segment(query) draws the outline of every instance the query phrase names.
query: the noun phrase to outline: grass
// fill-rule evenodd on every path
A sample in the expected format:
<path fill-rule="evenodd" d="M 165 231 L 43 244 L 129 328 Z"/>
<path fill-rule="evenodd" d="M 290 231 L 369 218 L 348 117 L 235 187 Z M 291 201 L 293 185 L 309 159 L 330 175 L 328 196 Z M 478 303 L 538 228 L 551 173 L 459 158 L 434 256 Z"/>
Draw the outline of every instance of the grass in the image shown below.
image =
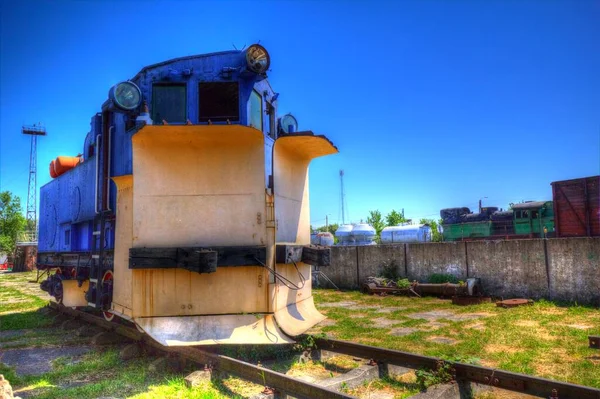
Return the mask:
<path fill-rule="evenodd" d="M 600 332 L 600 309 L 540 301 L 531 306 L 509 309 L 496 308 L 492 303 L 458 308 L 447 301 L 434 298 L 382 297 L 370 296 L 359 293 L 318 289 L 314 291 L 316 306 L 337 324 L 317 326 L 310 333 L 322 332 L 335 338 L 455 360 L 478 363 L 482 365 L 600 388 L 600 352 L 588 348 L 587 336 Z M 136 398 L 214 398 L 247 397 L 259 392 L 261 387 L 234 377 L 217 378 L 192 389 L 185 386 L 183 378 L 189 371 L 152 373 L 148 369 L 152 356 L 124 362 L 118 359 L 118 348 L 89 352 L 75 362 L 69 358 L 58 358 L 50 372 L 37 376 L 18 376 L 12 369 L 0 364 L 0 374 L 4 374 L 18 394 L 25 391 L 37 398 L 83 398 L 105 396 Z M 39 289 L 39 285 L 27 282 L 35 278 L 35 273 L 1 273 L 0 280 L 0 348 L 79 344 L 87 339 L 78 340 L 51 326 L 52 318 L 38 311 L 47 303 L 47 295 Z M 267 354 L 276 359 L 268 367 L 291 375 L 308 374 L 321 378 L 333 377 L 355 367 L 359 364 L 350 357 L 339 356 L 324 362 L 297 363 L 295 359 L 285 358 L 291 352 L 280 347 L 275 351 L 265 352 L 253 347 L 227 347 L 222 353 L 254 362 Z M 352 395 L 367 397 L 375 392 L 391 393 L 397 398 L 408 397 L 419 390 L 417 380 L 386 378 L 346 391 Z M 486 313 L 489 317 L 474 320 L 456 321 L 440 319 L 441 327 L 432 329 L 428 320 L 411 318 L 406 315 L 433 310 L 447 310 L 457 314 Z M 390 334 L 391 328 L 410 327 L 419 331 L 401 337 Z M 433 337 L 449 337 L 459 341 L 452 346 L 428 341 Z M 351 301 L 366 309 L 353 309 L 349 306 L 322 307 L 327 303 L 333 304 Z M 374 327 L 374 319 L 390 320 L 392 325 L 382 328 Z M 481 325 L 483 330 L 467 328 L 474 325 Z M 390 309 L 389 313 L 376 312 L 382 308 Z M 5 333 L 9 330 L 19 330 L 16 334 Z"/>
<path fill-rule="evenodd" d="M 452 305 L 450 301 L 429 297 L 421 298 L 386 296 L 388 297 L 369 296 L 356 291 L 344 292 L 316 288 L 314 295 L 317 308 L 335 321 L 335 325 L 314 328 L 311 333 L 322 332 L 336 338 L 448 359 L 476 359 L 481 365 L 573 383 L 600 388 L 600 352 L 589 348 L 587 336 L 600 332 L 600 310 L 596 308 L 561 304 L 540 300 L 533 305 L 509 309 L 498 308 L 493 303 L 461 307 Z M 490 316 L 474 320 L 454 321 L 443 319 L 436 320 L 444 323 L 439 329 L 428 328 L 429 320 L 408 318 L 409 314 L 432 311 L 433 310 L 447 310 L 457 314 L 484 313 Z M 372 309 L 353 310 L 348 307 L 322 306 L 322 304 L 355 301 L 357 306 L 376 306 L 382 308 L 399 309 L 388 313 L 380 313 Z M 395 336 L 389 333 L 393 327 L 413 327 L 421 330 L 405 336 Z M 373 328 L 373 320 L 379 318 L 391 320 L 395 324 L 382 328 Z M 459 341 L 453 345 L 441 344 L 429 341 L 433 337 L 447 337 Z M 475 325 L 482 325 L 482 330 L 467 328 Z M 351 317 L 358 313 L 365 315 L 357 318 Z"/>
<path fill-rule="evenodd" d="M 82 398 L 109 396 L 136 398 L 218 398 L 247 397 L 249 392 L 260 393 L 261 387 L 233 377 L 227 377 L 213 380 L 194 388 L 186 388 L 184 378 L 193 368 L 182 372 L 168 371 L 160 373 L 151 373 L 147 367 L 155 358 L 145 357 L 125 362 L 120 361 L 117 348 L 99 348 L 75 360 L 65 357 L 56 359 L 50 372 L 34 376 L 21 376 L 16 374 L 14 369 L 0 363 L 0 371 L 11 384 L 17 395 L 28 395 L 37 399 Z M 39 284 L 28 282 L 35 279 L 36 272 L 0 273 L 0 333 L 0 349 L 5 350 L 23 347 L 33 347 L 74 345 L 89 342 L 89 338 L 77 338 L 70 333 L 51 327 L 52 317 L 40 311 L 48 302 L 48 295 L 39 289 Z M 255 349 L 241 349 L 230 355 L 241 355 L 251 359 L 260 355 Z M 16 330 L 14 334 L 9 334 L 10 330 Z"/>

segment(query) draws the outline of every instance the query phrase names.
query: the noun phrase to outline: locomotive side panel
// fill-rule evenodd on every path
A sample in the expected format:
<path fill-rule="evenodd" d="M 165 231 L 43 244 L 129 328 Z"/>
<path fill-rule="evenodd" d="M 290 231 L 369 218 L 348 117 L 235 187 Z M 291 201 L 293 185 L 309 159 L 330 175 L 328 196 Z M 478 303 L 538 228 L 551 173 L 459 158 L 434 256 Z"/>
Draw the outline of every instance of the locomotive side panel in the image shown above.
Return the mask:
<path fill-rule="evenodd" d="M 132 245 L 133 217 L 133 176 L 130 175 L 113 178 L 117 188 L 117 210 L 116 215 L 117 221 L 116 226 L 115 237 L 114 272 L 115 280 L 113 290 L 113 300 L 112 309 L 129 317 L 133 317 L 132 310 L 133 306 L 131 294 L 133 288 L 132 277 L 132 270 L 129 269 L 129 249 Z"/>

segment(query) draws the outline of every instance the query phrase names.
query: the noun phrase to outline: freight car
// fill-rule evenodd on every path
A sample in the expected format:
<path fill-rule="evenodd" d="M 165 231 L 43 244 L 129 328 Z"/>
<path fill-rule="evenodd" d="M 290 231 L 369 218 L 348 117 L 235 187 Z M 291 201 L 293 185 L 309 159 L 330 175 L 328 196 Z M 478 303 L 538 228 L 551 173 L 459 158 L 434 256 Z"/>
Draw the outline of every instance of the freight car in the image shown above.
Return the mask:
<path fill-rule="evenodd" d="M 64 306 L 94 308 L 110 320 L 116 316 L 132 322 L 163 345 L 191 345 L 225 343 L 285 343 L 325 318 L 315 309 L 311 292 L 311 265 L 324 266 L 328 264 L 328 248 L 310 246 L 308 189 L 308 165 L 314 158 L 338 152 L 326 137 L 297 129 L 297 121 L 290 115 L 277 119 L 277 94 L 267 79 L 271 59 L 265 47 L 256 44 L 244 49 L 179 58 L 147 66 L 131 79 L 112 86 L 100 112 L 91 117 L 91 129 L 85 138 L 82 154 L 72 157 L 59 157 L 49 165 L 53 180 L 41 188 L 38 268 L 51 270 L 49 278 L 40 285 Z"/>
<path fill-rule="evenodd" d="M 504 239 L 554 237 L 554 211 L 552 201 L 530 201 L 513 205 L 509 211 L 502 211 L 495 207 L 485 207 L 478 213 L 472 213 L 469 208 L 453 208 L 443 209 L 439 212 L 442 219 L 443 236 L 445 241 L 477 240 L 484 239 Z"/>
<path fill-rule="evenodd" d="M 556 228 L 557 237 L 585 237 L 600 236 L 600 176 L 589 177 L 562 181 L 558 181 L 551 183 L 552 187 Z"/>

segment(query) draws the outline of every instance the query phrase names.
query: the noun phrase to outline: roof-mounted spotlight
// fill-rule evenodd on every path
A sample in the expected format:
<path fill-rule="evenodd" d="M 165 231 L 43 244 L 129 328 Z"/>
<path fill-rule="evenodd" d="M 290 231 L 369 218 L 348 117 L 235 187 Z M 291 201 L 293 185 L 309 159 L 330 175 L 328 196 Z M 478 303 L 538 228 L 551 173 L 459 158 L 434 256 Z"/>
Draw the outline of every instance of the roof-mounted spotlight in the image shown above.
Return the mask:
<path fill-rule="evenodd" d="M 245 53 L 246 57 L 247 66 L 249 70 L 257 74 L 262 74 L 266 72 L 269 68 L 270 64 L 270 57 L 266 49 L 262 46 L 258 44 L 254 44 L 249 46 Z"/>
<path fill-rule="evenodd" d="M 142 100 L 141 92 L 137 85 L 129 81 L 124 81 L 113 86 L 109 92 L 109 99 L 119 108 L 128 111 L 138 108 Z"/>
<path fill-rule="evenodd" d="M 287 114 L 279 118 L 279 129 L 281 133 L 290 134 L 288 133 L 293 133 L 298 131 L 298 123 L 295 117 L 291 114 Z"/>

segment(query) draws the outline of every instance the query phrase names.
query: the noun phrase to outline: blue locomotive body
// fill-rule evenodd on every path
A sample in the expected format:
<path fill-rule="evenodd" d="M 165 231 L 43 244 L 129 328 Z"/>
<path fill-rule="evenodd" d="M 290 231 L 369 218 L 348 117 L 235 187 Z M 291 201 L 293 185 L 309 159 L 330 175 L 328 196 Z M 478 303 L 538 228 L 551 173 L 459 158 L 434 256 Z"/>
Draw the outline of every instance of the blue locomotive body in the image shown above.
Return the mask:
<path fill-rule="evenodd" d="M 291 342 L 285 335 L 297 336 L 324 318 L 315 310 L 310 287 L 311 264 L 323 266 L 329 263 L 328 249 L 310 247 L 308 188 L 308 164 L 314 158 L 338 152 L 330 141 L 309 131 L 298 132 L 296 119 L 289 114 L 277 119 L 277 96 L 266 79 L 271 59 L 264 47 L 254 44 L 247 49 L 178 58 L 145 67 L 131 79 L 113 86 L 99 113 L 94 115 L 80 155 L 73 157 L 59 157 L 49 165 L 53 180 L 41 188 L 38 257 L 38 268 L 55 271 L 40 286 L 65 306 L 97 308 L 110 320 L 116 315 L 132 321 L 163 345 L 192 345 L 216 343 L 276 343 Z M 237 290 L 227 292 L 233 282 Z"/>
<path fill-rule="evenodd" d="M 163 120 L 170 125 L 191 123 L 196 124 L 240 124 L 257 128 L 265 133 L 265 184 L 271 172 L 273 141 L 277 137 L 276 96 L 264 75 L 251 72 L 246 67 L 246 59 L 244 51 L 228 51 L 197 56 L 184 57 L 148 66 L 142 69 L 131 81 L 138 86 L 151 111 L 149 120 L 154 124 L 162 124 Z M 90 131 L 85 138 L 83 149 L 83 162 L 40 188 L 39 252 L 41 257 L 40 267 L 55 266 L 44 262 L 44 253 L 75 253 L 102 249 L 110 252 L 114 247 L 114 221 L 106 214 L 103 232 L 103 244 L 99 242 L 99 221 L 95 221 L 101 210 L 112 214 L 115 207 L 115 185 L 109 178 L 132 174 L 132 138 L 140 124 L 129 112 L 114 108 L 108 121 L 109 129 L 103 129 L 102 113 L 98 113 L 91 118 Z M 237 111 L 229 109 L 231 115 L 208 115 L 201 111 L 201 84 L 227 85 L 235 92 L 231 95 L 233 104 L 238 90 Z M 109 155 L 104 161 L 101 154 L 103 143 L 108 147 Z M 102 170 L 108 162 L 109 173 L 102 178 Z M 102 108 L 112 108 L 111 99 Z"/>

